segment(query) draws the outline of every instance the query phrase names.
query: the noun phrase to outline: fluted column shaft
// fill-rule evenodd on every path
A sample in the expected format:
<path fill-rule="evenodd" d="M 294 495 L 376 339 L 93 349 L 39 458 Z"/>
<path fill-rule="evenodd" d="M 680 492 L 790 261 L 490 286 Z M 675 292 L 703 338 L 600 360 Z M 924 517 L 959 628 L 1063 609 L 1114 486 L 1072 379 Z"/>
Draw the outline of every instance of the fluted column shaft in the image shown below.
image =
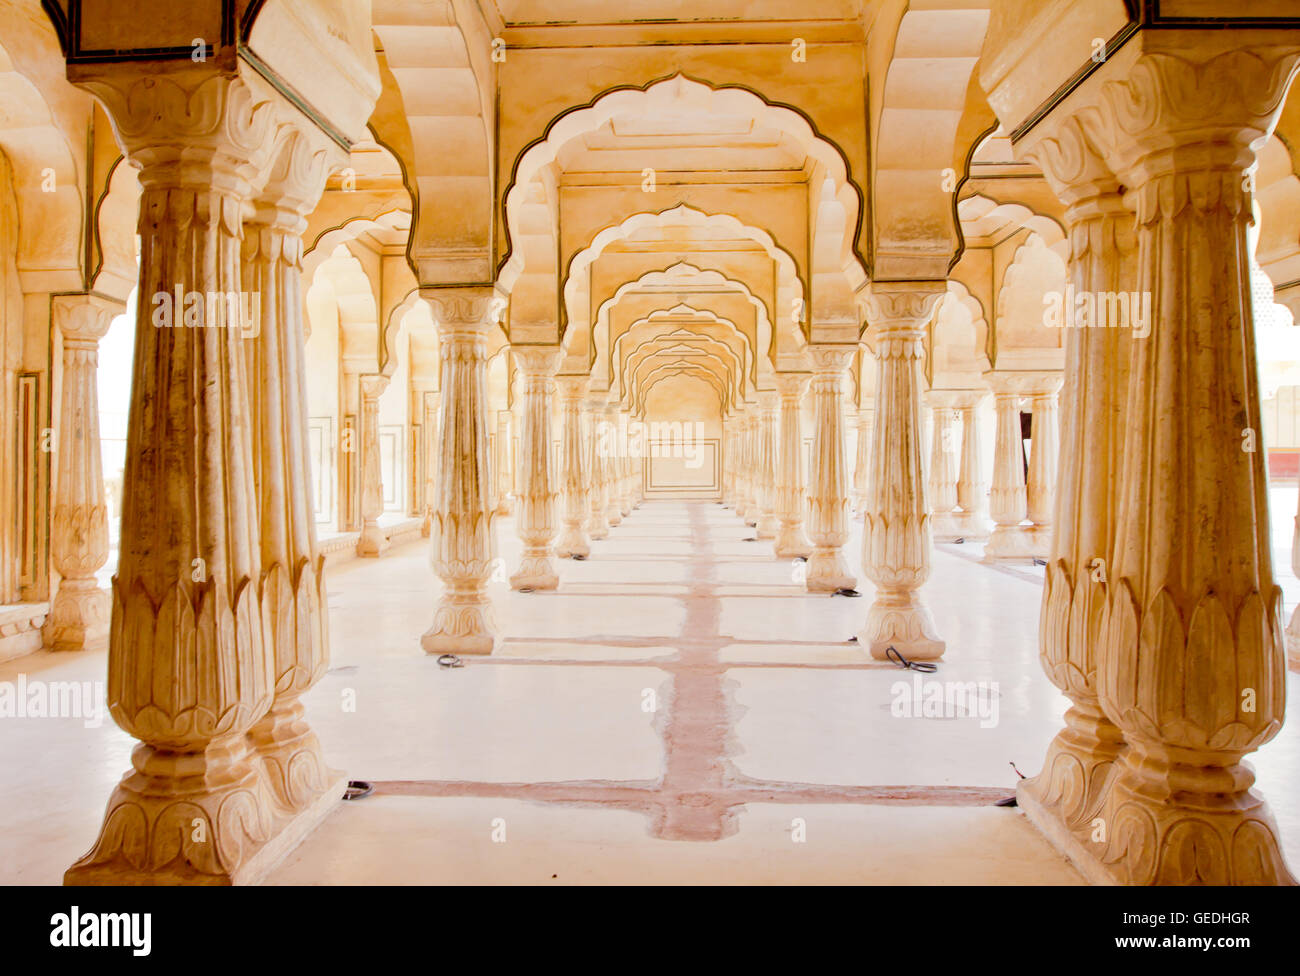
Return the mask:
<path fill-rule="evenodd" d="M 379 399 L 388 387 L 389 377 L 379 374 L 367 374 L 360 377 L 361 415 L 360 513 L 362 518 L 362 525 L 357 544 L 357 555 L 364 557 L 376 557 L 389 547 L 388 539 L 377 520 L 383 513 L 382 463 L 379 436 Z"/>
<path fill-rule="evenodd" d="M 779 394 L 775 391 L 764 391 L 759 394 L 760 410 L 757 440 L 757 464 L 759 479 L 756 531 L 757 538 L 775 538 L 779 527 L 776 480 L 778 457 L 778 447 L 776 437 L 777 416 L 779 405 Z"/>
<path fill-rule="evenodd" d="M 874 403 L 866 403 L 859 407 L 855 446 L 855 462 L 853 484 L 853 507 L 860 519 L 865 511 L 869 487 L 871 446 L 874 423 Z"/>
<path fill-rule="evenodd" d="M 1026 490 L 1027 502 L 1027 517 L 1033 526 L 1041 548 L 1049 549 L 1056 490 L 1060 429 L 1058 396 L 1061 382 L 1055 381 L 1049 388 L 1033 390 L 1030 395 L 1032 415 L 1031 438 L 1031 452 Z"/>
<path fill-rule="evenodd" d="M 632 480 L 632 472 L 633 460 L 628 449 L 624 450 L 619 459 L 619 498 L 621 515 L 625 517 L 630 514 L 634 504 Z M 626 411 L 619 414 L 620 430 L 627 431 L 632 420 Z M 626 440 L 620 437 L 620 443 L 626 444 Z"/>
<path fill-rule="evenodd" d="M 493 610 L 486 590 L 496 555 L 493 503 L 488 455 L 486 375 L 488 330 L 492 327 L 493 289 L 487 287 L 428 289 L 421 293 L 431 304 L 438 327 L 441 354 L 438 482 L 431 536 L 431 563 L 444 586 L 430 629 L 421 637 L 421 645 L 429 654 L 491 654 L 499 640 Z"/>
<path fill-rule="evenodd" d="M 777 373 L 777 384 L 780 400 L 780 443 L 778 455 L 776 495 L 779 530 L 774 546 L 775 555 L 784 558 L 807 557 L 812 551 L 804 531 L 805 483 L 803 465 L 803 439 L 801 425 L 801 399 L 809 380 L 808 374 L 799 373 Z"/>
<path fill-rule="evenodd" d="M 848 538 L 848 487 L 842 417 L 842 376 L 854 352 L 852 346 L 811 345 L 809 354 L 813 375 L 811 383 L 814 411 L 814 434 L 808 507 L 808 536 L 813 548 L 808 560 L 805 585 L 811 592 L 831 592 L 843 588 L 853 588 L 857 582 L 841 549 Z"/>
<path fill-rule="evenodd" d="M 961 520 L 955 513 L 958 502 L 957 484 L 958 478 L 958 447 L 955 408 L 959 395 L 946 391 L 929 391 L 925 396 L 932 409 L 933 418 L 930 461 L 927 486 L 931 504 L 931 533 L 933 541 L 950 542 L 963 536 Z"/>
<path fill-rule="evenodd" d="M 619 435 L 618 418 L 618 406 L 614 403 L 605 403 L 602 420 L 606 434 L 603 440 L 605 448 L 601 453 L 606 511 L 606 520 L 609 526 L 613 527 L 621 524 L 622 514 L 619 471 L 622 453 L 622 440 Z"/>
<path fill-rule="evenodd" d="M 960 470 L 957 485 L 958 503 L 961 509 L 961 533 L 963 538 L 974 541 L 981 541 L 988 537 L 988 510 L 987 488 L 984 478 L 982 440 L 979 421 L 979 406 L 986 395 L 981 392 L 967 394 L 960 402 L 962 437 Z"/>
<path fill-rule="evenodd" d="M 427 537 L 431 531 L 433 511 L 436 503 L 437 487 L 437 466 L 439 438 L 440 391 L 425 391 L 422 397 L 422 408 L 423 414 L 422 429 L 425 463 L 423 472 L 425 505 L 422 514 L 423 521 L 422 534 Z"/>
<path fill-rule="evenodd" d="M 603 456 L 609 449 L 610 436 L 604 429 L 604 394 L 590 398 L 586 402 L 589 430 L 590 509 L 588 531 L 591 540 L 600 540 L 608 537 L 610 524 L 607 516 L 608 502 L 607 467 Z"/>
<path fill-rule="evenodd" d="M 61 576 L 45 626 L 44 645 L 55 651 L 79 650 L 108 634 L 111 603 L 108 591 L 99 587 L 95 575 L 107 560 L 110 545 L 102 470 L 97 389 L 98 343 L 124 305 L 92 295 L 62 295 L 52 298 L 53 319 L 63 339 L 60 421 L 51 526 L 51 552 L 54 566 Z"/>
<path fill-rule="evenodd" d="M 590 378 L 583 376 L 560 376 L 558 382 L 562 403 L 562 422 L 561 443 L 563 530 L 556 547 L 559 556 L 586 558 L 590 553 L 590 541 L 586 532 L 586 525 L 590 515 L 589 478 L 582 425 L 582 413 Z"/>
<path fill-rule="evenodd" d="M 514 416 L 511 410 L 497 411 L 493 458 L 495 514 L 507 516 L 513 512 L 513 501 L 518 475 L 514 454 L 513 431 Z"/>
<path fill-rule="evenodd" d="M 759 513 L 758 509 L 756 451 L 756 440 L 757 418 L 756 407 L 747 407 L 742 420 L 741 452 L 742 490 L 742 499 L 739 513 L 747 525 L 756 526 Z"/>
<path fill-rule="evenodd" d="M 520 470 L 520 493 L 517 509 L 516 530 L 524 544 L 520 568 L 510 579 L 513 589 L 555 589 L 558 585 L 558 574 L 555 568 L 553 542 L 558 531 L 556 486 L 552 470 L 552 404 L 556 390 L 555 374 L 560 360 L 559 349 L 515 347 L 513 351 L 523 378 L 522 422 L 518 462 Z"/>
<path fill-rule="evenodd" d="M 931 543 L 929 510 L 922 459 L 919 385 L 925 329 L 946 289 L 942 282 L 873 287 L 869 299 L 869 325 L 876 334 L 877 380 L 875 427 L 868 504 L 864 518 L 863 569 L 877 590 L 858 642 L 876 659 L 885 659 L 890 646 L 909 659 L 939 659 L 946 648 L 918 591 L 929 576 Z"/>
<path fill-rule="evenodd" d="M 994 386 L 996 424 L 990 505 L 990 513 L 995 525 L 985 550 L 987 559 L 1029 556 L 1031 547 L 1027 543 L 1027 528 L 1022 526 L 1027 514 L 1027 496 L 1020 411 L 1021 394 L 1019 390 L 1002 385 L 996 380 L 991 380 Z"/>

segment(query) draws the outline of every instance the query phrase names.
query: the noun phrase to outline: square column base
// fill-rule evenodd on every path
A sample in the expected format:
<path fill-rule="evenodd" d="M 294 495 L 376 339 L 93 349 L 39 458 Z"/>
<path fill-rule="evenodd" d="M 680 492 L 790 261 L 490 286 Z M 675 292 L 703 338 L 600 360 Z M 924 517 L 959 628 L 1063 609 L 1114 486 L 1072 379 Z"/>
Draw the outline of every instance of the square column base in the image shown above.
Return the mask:
<path fill-rule="evenodd" d="M 1067 858 L 1089 884 L 1115 886 L 1118 882 L 1083 841 L 1074 834 L 1059 817 L 1042 805 L 1022 786 L 1018 786 L 1016 791 L 1017 807 L 1024 812 L 1026 817 L 1057 851 Z"/>
<path fill-rule="evenodd" d="M 1050 555 L 1050 529 L 1044 529 L 1028 524 L 1013 526 L 1000 525 L 995 527 L 985 547 L 984 556 L 986 561 L 1039 558 L 1046 560 Z"/>

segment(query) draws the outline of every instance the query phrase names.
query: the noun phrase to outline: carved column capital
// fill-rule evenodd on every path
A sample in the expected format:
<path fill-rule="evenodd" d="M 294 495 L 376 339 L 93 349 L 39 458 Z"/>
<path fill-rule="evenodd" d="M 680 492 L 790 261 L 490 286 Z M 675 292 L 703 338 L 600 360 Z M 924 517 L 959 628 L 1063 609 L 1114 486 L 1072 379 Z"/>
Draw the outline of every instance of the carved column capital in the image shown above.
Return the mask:
<path fill-rule="evenodd" d="M 233 75 L 207 63 L 159 74 L 145 65 L 91 64 L 69 66 L 69 79 L 92 93 L 102 102 L 130 162 L 141 169 L 140 182 L 144 189 L 156 183 L 197 189 L 235 192 L 244 197 L 262 185 L 267 177 L 287 104 L 253 69 L 240 60 Z"/>
<path fill-rule="evenodd" d="M 590 377 L 586 375 L 566 375 L 556 376 L 557 387 L 565 402 L 573 401 L 581 404 L 587 398 L 590 382 Z"/>
<path fill-rule="evenodd" d="M 844 344 L 810 344 L 806 350 L 812 371 L 819 377 L 841 374 L 849 365 L 856 351 L 856 346 Z"/>
<path fill-rule="evenodd" d="M 391 380 L 389 376 L 377 373 L 363 374 L 359 377 L 360 391 L 363 398 L 372 401 L 376 400 L 385 393 Z"/>
<path fill-rule="evenodd" d="M 420 295 L 430 304 L 437 324 L 440 337 L 456 338 L 461 337 L 485 339 L 492 327 L 497 324 L 500 315 L 505 306 L 505 299 L 494 287 L 481 286 L 475 287 L 440 288 L 421 288 Z"/>
<path fill-rule="evenodd" d="M 65 343 L 83 343 L 96 344 L 107 332 L 114 318 L 125 313 L 125 303 L 93 294 L 55 295 L 52 299 L 52 311 L 55 324 L 59 329 Z"/>
<path fill-rule="evenodd" d="M 867 298 L 868 326 L 876 337 L 876 357 L 891 355 L 898 352 L 889 342 L 893 339 L 921 340 L 924 330 L 947 291 L 946 281 L 909 281 L 905 282 L 872 282 Z"/>
<path fill-rule="evenodd" d="M 777 372 L 775 380 L 777 389 L 783 404 L 791 400 L 797 403 L 807 388 L 811 375 L 806 372 Z"/>
<path fill-rule="evenodd" d="M 307 217 L 319 202 L 330 174 L 346 162 L 347 158 L 341 147 L 316 127 L 294 122 L 283 125 L 279 130 L 272 162 L 266 181 L 257 198 L 253 220 L 260 223 L 272 224 L 294 234 L 300 234 L 306 229 Z"/>
<path fill-rule="evenodd" d="M 558 347 L 548 346 L 529 346 L 513 345 L 511 351 L 522 374 L 526 377 L 554 377 L 560 363 L 562 354 Z"/>

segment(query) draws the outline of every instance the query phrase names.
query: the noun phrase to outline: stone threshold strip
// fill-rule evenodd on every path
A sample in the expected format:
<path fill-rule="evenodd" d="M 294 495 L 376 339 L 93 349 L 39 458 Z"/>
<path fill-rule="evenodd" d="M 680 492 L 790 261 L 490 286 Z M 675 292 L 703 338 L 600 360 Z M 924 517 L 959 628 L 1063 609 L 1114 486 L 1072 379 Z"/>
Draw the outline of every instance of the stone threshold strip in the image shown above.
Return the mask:
<path fill-rule="evenodd" d="M 720 648 L 743 643 L 719 633 L 719 603 L 702 503 L 688 503 L 692 547 L 687 595 L 680 597 L 688 608 L 682 635 L 663 641 L 678 648 L 677 656 L 615 662 L 496 658 L 491 665 L 566 664 L 659 667 L 670 676 L 665 715 L 657 721 L 667 761 L 660 781 L 601 781 L 505 783 L 462 781 L 389 780 L 373 782 L 375 793 L 400 796 L 506 798 L 564 805 L 629 810 L 647 815 L 651 836 L 669 840 L 717 841 L 737 833 L 739 808 L 748 803 L 861 804 L 911 806 L 990 806 L 1010 795 L 1011 787 L 881 785 L 873 786 L 824 785 L 751 779 L 733 769 L 728 746 L 736 720 L 723 685 L 726 670 L 735 666 L 765 666 L 720 661 Z M 651 639 L 591 637 L 581 642 L 646 647 Z M 862 669 L 892 666 L 866 659 L 859 665 L 765 665 L 786 667 Z"/>

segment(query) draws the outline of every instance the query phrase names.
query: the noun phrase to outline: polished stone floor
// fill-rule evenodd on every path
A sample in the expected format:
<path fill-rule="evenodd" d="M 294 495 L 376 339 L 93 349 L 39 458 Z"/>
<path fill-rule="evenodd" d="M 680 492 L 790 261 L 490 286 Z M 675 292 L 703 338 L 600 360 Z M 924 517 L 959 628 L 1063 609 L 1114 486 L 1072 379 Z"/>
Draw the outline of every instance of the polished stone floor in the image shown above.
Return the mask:
<path fill-rule="evenodd" d="M 973 548 L 939 547 L 926 593 L 949 651 L 933 680 L 986 682 L 977 701 L 941 717 L 902 717 L 893 702 L 912 675 L 869 658 L 849 639 L 861 625 L 872 593 L 860 578 L 861 599 L 809 595 L 800 584 L 801 564 L 779 559 L 730 511 L 708 502 L 647 502 L 601 541 L 586 561 L 560 560 L 562 587 L 557 593 L 514 593 L 505 582 L 520 550 L 509 518 L 499 522 L 500 564 L 492 589 L 505 642 L 497 654 L 445 670 L 418 649 L 437 589 L 422 544 L 401 545 L 378 560 L 343 563 L 329 576 L 332 669 L 308 698 L 309 714 L 334 765 L 376 785 L 372 796 L 343 806 L 272 874 L 271 883 L 861 882 L 868 883 L 1079 883 L 1079 877 L 1015 810 L 992 805 L 1015 788 L 1016 772 L 1034 773 L 1066 707 L 1036 661 L 1039 588 L 1034 567 L 981 565 Z M 110 790 L 128 763 L 131 741 L 109 721 L 95 729 L 76 719 L 5 719 L 0 764 L 14 802 L 0 806 L 0 882 L 49 884 L 90 845 Z M 1260 787 L 1270 799 L 1294 864 L 1300 842 L 1300 726 L 1293 720 L 1256 757 Z M 103 677 L 103 651 L 71 655 L 40 654 L 0 666 L 0 679 L 95 680 Z M 858 562 L 860 522 L 847 550 Z"/>

